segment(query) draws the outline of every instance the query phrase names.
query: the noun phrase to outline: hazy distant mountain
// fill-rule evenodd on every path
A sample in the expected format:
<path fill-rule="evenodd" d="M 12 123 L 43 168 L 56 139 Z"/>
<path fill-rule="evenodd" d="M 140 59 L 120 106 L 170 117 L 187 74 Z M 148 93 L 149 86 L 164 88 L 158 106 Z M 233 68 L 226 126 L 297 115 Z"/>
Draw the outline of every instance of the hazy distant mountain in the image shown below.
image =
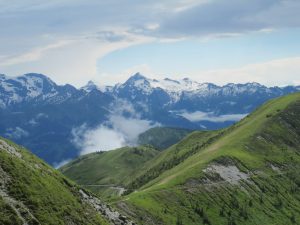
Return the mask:
<path fill-rule="evenodd" d="M 291 93 L 299 91 L 300 87 L 289 86 L 285 87 L 267 87 L 257 83 L 235 84 L 231 83 L 223 86 L 218 86 L 211 83 L 201 83 L 185 78 L 181 80 L 172 80 L 168 78 L 161 80 L 149 79 L 138 73 L 128 79 L 125 83 L 117 85 L 111 89 L 107 89 L 106 93 L 116 98 L 120 98 L 125 99 L 132 103 L 137 110 L 146 118 L 156 121 L 167 126 L 175 126 L 185 128 L 197 128 L 214 129 L 230 125 L 252 111 L 267 100 Z"/>
<path fill-rule="evenodd" d="M 125 113 L 121 112 L 121 116 L 125 118 L 134 117 L 141 120 L 146 120 L 162 126 L 196 129 L 215 129 L 227 126 L 237 121 L 269 99 L 299 91 L 300 87 L 267 87 L 257 83 L 235 84 L 228 84 L 224 86 L 219 86 L 209 83 L 200 83 L 187 78 L 180 80 L 174 80 L 167 78 L 161 80 L 149 79 L 138 73 L 129 78 L 126 82 L 110 87 L 99 87 L 92 82 L 79 89 L 69 85 L 58 85 L 44 75 L 32 73 L 13 78 L 0 74 L 0 135 L 11 139 L 31 149 L 36 154 L 51 164 L 77 156 L 80 150 L 78 146 L 74 143 L 72 133 L 73 129 L 82 126 L 92 128 L 108 122 L 111 118 L 112 113 L 115 113 L 119 101 L 123 102 L 122 108 L 127 107 Z"/>
<path fill-rule="evenodd" d="M 67 158 L 72 158 L 78 155 L 78 151 L 71 141 L 71 131 L 73 127 L 80 126 L 85 123 L 89 126 L 92 126 L 101 123 L 106 120 L 106 116 L 109 112 L 107 110 L 108 105 L 113 101 L 112 97 L 96 90 L 89 92 L 83 90 L 79 90 L 70 85 L 59 86 L 43 75 L 35 74 L 29 74 L 12 79 L 1 75 L 0 94 L 1 107 L 0 112 L 1 117 L 0 124 L 0 132 L 2 136 L 9 138 L 31 149 L 36 154 L 50 163 L 58 162 Z"/>

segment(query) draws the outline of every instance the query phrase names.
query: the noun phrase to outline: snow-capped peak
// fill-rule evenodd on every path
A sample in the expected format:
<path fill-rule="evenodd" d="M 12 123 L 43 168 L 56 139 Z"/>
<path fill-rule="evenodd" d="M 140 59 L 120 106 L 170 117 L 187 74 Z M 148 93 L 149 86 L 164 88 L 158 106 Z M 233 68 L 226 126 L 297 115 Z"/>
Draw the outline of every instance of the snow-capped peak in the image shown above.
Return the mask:
<path fill-rule="evenodd" d="M 79 89 L 83 90 L 87 92 L 90 92 L 94 90 L 99 90 L 99 87 L 92 81 L 88 81 L 88 83 L 84 86 Z"/>
<path fill-rule="evenodd" d="M 128 79 L 125 83 L 129 84 L 127 83 L 133 83 L 137 81 L 144 80 L 148 80 L 148 78 L 147 78 L 138 72 L 138 73 L 135 74 Z"/>
<path fill-rule="evenodd" d="M 113 89 L 117 94 L 120 89 L 127 89 L 135 97 L 138 93 L 133 90 L 137 90 L 141 93 L 148 95 L 152 93 L 157 89 L 161 89 L 169 95 L 173 102 L 179 101 L 183 93 L 186 96 L 197 97 L 195 96 L 202 97 L 211 95 L 212 96 L 220 94 L 227 95 L 236 95 L 247 92 L 251 93 L 255 93 L 258 89 L 268 89 L 268 88 L 258 83 L 235 84 L 231 83 L 227 84 L 223 86 L 219 86 L 212 83 L 200 83 L 189 78 L 185 78 L 176 80 L 168 78 L 160 79 L 153 79 L 147 78 L 139 73 L 137 73 L 132 76 L 124 83 L 120 85 L 116 85 Z"/>
<path fill-rule="evenodd" d="M 45 75 L 33 73 L 29 73 L 21 76 L 15 77 L 8 77 L 4 75 L 0 76 L 1 83 L 0 84 L 0 90 L 3 93 L 0 93 L 3 97 L 2 101 L 4 101 L 6 106 L 15 103 L 21 102 L 24 100 L 28 100 L 33 99 L 39 97 L 45 98 L 53 96 L 57 93 L 57 85 Z"/>
<path fill-rule="evenodd" d="M 118 86 L 116 84 L 113 88 L 113 86 L 108 86 L 100 85 L 96 82 L 90 80 L 86 85 L 80 88 L 80 90 L 84 90 L 85 92 L 89 93 L 94 90 L 97 90 L 101 92 L 112 92 L 114 88 L 114 87 Z"/>
<path fill-rule="evenodd" d="M 117 87 L 120 88 L 124 88 L 129 87 L 130 89 L 134 88 L 138 90 L 142 91 L 142 93 L 146 94 L 150 94 L 152 91 L 153 90 L 150 84 L 151 79 L 149 79 L 145 77 L 139 73 L 137 73 L 132 76 L 124 83 L 121 85 Z"/>
<path fill-rule="evenodd" d="M 154 88 L 160 88 L 166 91 L 171 93 L 187 91 L 193 91 L 198 90 L 201 86 L 201 84 L 195 81 L 186 78 L 179 80 L 174 80 L 169 78 L 165 78 L 162 80 L 150 80 L 151 86 Z"/>

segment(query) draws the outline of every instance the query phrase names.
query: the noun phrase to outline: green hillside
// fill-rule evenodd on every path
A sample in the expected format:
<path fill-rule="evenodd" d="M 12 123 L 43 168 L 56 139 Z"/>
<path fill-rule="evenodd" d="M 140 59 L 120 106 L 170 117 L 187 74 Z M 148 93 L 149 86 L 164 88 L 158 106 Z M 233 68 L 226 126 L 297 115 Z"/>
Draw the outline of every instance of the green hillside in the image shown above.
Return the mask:
<path fill-rule="evenodd" d="M 60 168 L 60 171 L 73 180 L 100 195 L 103 197 L 112 197 L 123 192 L 123 187 L 129 184 L 136 173 L 144 167 L 145 163 L 156 156 L 160 152 L 149 146 L 142 146 L 140 147 L 126 147 L 115 150 L 104 152 L 90 153 L 92 154 L 85 155 L 75 160 Z"/>
<path fill-rule="evenodd" d="M 156 149 L 163 150 L 169 147 L 183 139 L 186 135 L 192 132 L 192 130 L 179 128 L 163 127 L 156 127 L 150 129 L 139 135 L 138 139 L 138 143 L 141 145 L 151 145 L 155 147 Z"/>
<path fill-rule="evenodd" d="M 114 203 L 119 209 L 138 220 L 143 224 L 250 224 L 266 224 L 275 225 L 300 223 L 300 115 L 300 94 L 298 93 L 272 100 L 264 105 L 235 125 L 224 130 L 213 132 L 195 132 L 191 134 L 182 141 L 164 152 L 159 156 L 150 161 L 135 181 L 132 182 L 127 186 L 137 190 Z"/>
<path fill-rule="evenodd" d="M 128 184 L 127 188 L 132 191 L 138 188 L 157 177 L 163 172 L 174 167 L 193 155 L 206 146 L 220 135 L 223 131 L 196 131 L 186 136 L 183 140 L 160 153 L 159 155 L 146 163 L 144 168 L 137 173 L 134 180 Z"/>
<path fill-rule="evenodd" d="M 0 138 L 0 224 L 7 225 L 11 225 L 26 224 L 31 225 L 44 224 L 48 225 L 81 224 L 110 224 L 110 222 L 116 224 L 121 224 L 118 213 L 112 216 L 113 211 L 88 192 L 80 188 L 55 170 L 33 155 L 23 148 L 7 140 Z"/>

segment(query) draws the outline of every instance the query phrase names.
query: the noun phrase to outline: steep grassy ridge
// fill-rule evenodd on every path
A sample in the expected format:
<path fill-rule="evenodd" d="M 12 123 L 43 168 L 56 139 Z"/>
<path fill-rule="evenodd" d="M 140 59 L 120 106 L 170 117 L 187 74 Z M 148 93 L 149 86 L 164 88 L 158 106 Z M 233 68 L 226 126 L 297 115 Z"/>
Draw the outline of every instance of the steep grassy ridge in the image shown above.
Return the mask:
<path fill-rule="evenodd" d="M 157 149 L 162 150 L 163 150 L 175 144 L 181 140 L 188 134 L 192 132 L 192 130 L 186 129 L 177 128 L 165 127 L 156 127 L 150 129 L 139 135 L 138 139 L 138 143 L 141 145 L 151 145 Z"/>
<path fill-rule="evenodd" d="M 124 219 L 122 219 L 118 213 L 113 211 L 88 192 L 80 188 L 55 170 L 33 155 L 23 148 L 7 140 L 0 138 L 0 224 L 14 225 L 23 224 L 33 225 L 42 224 L 58 225 L 71 224 L 125 224 L 132 224 Z"/>
<path fill-rule="evenodd" d="M 203 149 L 210 143 L 220 136 L 223 131 L 196 131 L 188 135 L 180 142 L 172 146 L 160 154 L 156 157 L 146 163 L 144 168 L 137 173 L 136 174 L 135 178 L 132 182 L 127 185 L 128 190 L 132 191 L 142 186 L 160 175 L 165 171 L 170 169 L 181 163 L 186 159 L 192 156 Z"/>
<path fill-rule="evenodd" d="M 188 157 L 184 157 L 174 164 L 166 155 L 161 158 L 156 158 L 131 185 L 139 190 L 125 197 L 122 201 L 114 202 L 118 207 L 129 215 L 134 217 L 144 224 L 271 224 L 296 224 L 300 222 L 300 123 L 300 94 L 298 93 L 270 101 L 243 120 L 230 128 L 217 132 L 210 133 L 206 139 L 194 137 L 189 139 L 188 137 L 174 147 L 164 153 L 170 155 L 177 156 L 182 152 L 189 153 Z M 159 174 L 153 175 L 155 168 L 162 168 Z M 171 163 L 166 167 L 162 167 L 165 161 Z M 196 140 L 201 140 L 199 144 Z"/>
<path fill-rule="evenodd" d="M 121 192 L 123 187 L 132 181 L 134 174 L 138 173 L 144 167 L 145 163 L 156 156 L 160 152 L 149 146 L 143 146 L 139 147 L 126 147 L 111 151 L 94 153 L 83 156 L 69 163 L 61 168 L 60 169 L 64 174 L 79 184 L 84 186 L 95 192 L 103 197 L 111 197 Z"/>

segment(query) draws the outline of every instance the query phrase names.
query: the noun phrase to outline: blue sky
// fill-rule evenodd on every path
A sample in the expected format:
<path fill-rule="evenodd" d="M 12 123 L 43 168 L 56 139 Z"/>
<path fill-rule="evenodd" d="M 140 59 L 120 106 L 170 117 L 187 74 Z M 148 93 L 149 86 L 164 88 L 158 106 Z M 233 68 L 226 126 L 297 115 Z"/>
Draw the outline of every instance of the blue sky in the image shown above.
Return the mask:
<path fill-rule="evenodd" d="M 111 84 L 124 81 L 133 73 L 140 72 L 147 76 L 160 79 L 166 77 L 177 79 L 186 77 L 203 82 L 213 82 L 218 84 L 254 82 L 259 82 L 269 86 L 277 85 L 300 84 L 300 1 L 296 0 L 193 0 L 166 0 L 162 1 L 150 0 L 141 1 L 137 0 L 55 0 L 49 1 L 27 0 L 0 1 L 0 73 L 14 76 L 30 72 L 44 73 L 58 83 L 70 83 L 76 86 L 82 86 L 90 79 L 102 84 Z"/>
<path fill-rule="evenodd" d="M 209 40 L 203 40 L 191 39 L 168 43 L 155 42 L 131 47 L 110 53 L 103 57 L 98 63 L 99 70 L 103 70 L 112 73 L 118 73 L 120 69 L 125 70 L 133 67 L 137 65 L 142 65 L 146 64 L 157 71 L 167 75 L 174 74 L 184 74 L 188 75 L 189 72 L 196 71 L 239 67 L 246 64 L 250 64 L 277 59 L 289 57 L 295 57 L 299 56 L 300 50 L 300 30 L 283 30 L 272 32 L 246 35 L 242 35 L 238 37 L 228 38 L 221 38 Z"/>

